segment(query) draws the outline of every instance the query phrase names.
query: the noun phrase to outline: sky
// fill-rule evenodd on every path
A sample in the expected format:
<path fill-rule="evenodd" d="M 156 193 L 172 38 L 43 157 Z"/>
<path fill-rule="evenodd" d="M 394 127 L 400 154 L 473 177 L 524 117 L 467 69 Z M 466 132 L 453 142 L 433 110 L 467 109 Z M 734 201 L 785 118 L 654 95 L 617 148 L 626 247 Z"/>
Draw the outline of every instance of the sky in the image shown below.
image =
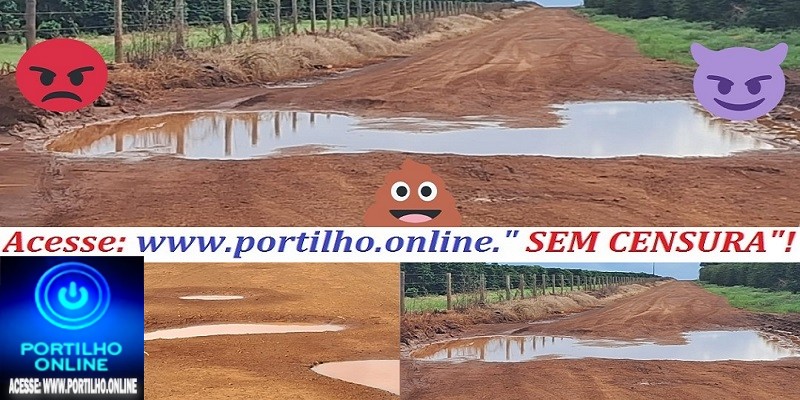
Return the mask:
<path fill-rule="evenodd" d="M 522 263 L 525 264 L 533 264 L 551 268 L 577 268 L 589 270 L 624 272 L 641 272 L 652 273 L 653 267 L 653 263 Z M 698 278 L 699 270 L 699 263 L 655 263 L 655 273 L 661 276 L 672 277 L 681 280 L 693 280 Z"/>

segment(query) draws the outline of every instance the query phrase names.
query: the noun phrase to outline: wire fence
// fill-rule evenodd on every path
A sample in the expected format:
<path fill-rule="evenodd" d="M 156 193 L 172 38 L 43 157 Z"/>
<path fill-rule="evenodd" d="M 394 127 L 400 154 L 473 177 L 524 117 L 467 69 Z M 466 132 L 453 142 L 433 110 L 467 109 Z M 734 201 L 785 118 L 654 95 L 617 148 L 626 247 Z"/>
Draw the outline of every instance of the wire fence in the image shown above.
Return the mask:
<path fill-rule="evenodd" d="M 209 3 L 216 0 L 200 0 L 187 4 L 185 0 L 126 2 L 120 0 L 93 6 L 94 10 L 72 11 L 56 9 L 46 0 L 37 7 L 36 0 L 26 0 L 26 9 L 0 13 L 0 61 L 15 64 L 21 54 L 39 40 L 57 37 L 78 37 L 95 47 L 107 59 L 119 63 L 146 60 L 161 52 L 181 52 L 187 49 L 206 49 L 228 44 L 251 42 L 291 35 L 330 33 L 339 29 L 357 26 L 375 28 L 404 25 L 424 20 L 467 13 L 478 13 L 515 6 L 511 3 L 415 0 L 224 0 L 218 3 Z"/>
<path fill-rule="evenodd" d="M 591 292 L 615 289 L 621 285 L 640 284 L 657 281 L 663 279 L 659 277 L 625 276 L 601 274 L 595 275 L 553 274 L 520 273 L 516 274 L 493 273 L 476 275 L 472 274 L 448 273 L 443 275 L 415 274 L 401 272 L 401 312 L 425 312 L 467 309 L 473 307 L 515 300 L 531 299 L 539 296 L 564 295 L 573 292 Z"/>

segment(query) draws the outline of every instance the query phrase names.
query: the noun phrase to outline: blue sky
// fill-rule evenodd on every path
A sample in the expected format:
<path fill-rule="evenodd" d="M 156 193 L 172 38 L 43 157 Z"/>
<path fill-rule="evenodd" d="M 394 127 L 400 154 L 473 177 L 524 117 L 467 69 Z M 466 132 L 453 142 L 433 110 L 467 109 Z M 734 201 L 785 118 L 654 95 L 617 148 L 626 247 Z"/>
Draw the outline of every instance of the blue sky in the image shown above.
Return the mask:
<path fill-rule="evenodd" d="M 652 273 L 653 263 L 521 263 L 540 265 L 544 267 L 559 268 L 577 268 L 589 270 L 610 271 L 641 272 Z M 698 278 L 699 270 L 699 263 L 655 263 L 656 275 L 672 277 L 681 280 L 693 280 Z"/>

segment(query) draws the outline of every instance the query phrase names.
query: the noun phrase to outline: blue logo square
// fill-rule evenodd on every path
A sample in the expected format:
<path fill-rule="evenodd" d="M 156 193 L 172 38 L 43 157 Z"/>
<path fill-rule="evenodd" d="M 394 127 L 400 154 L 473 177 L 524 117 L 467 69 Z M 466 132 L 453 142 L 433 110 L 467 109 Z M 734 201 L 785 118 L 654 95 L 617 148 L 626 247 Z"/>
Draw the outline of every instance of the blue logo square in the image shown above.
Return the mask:
<path fill-rule="evenodd" d="M 38 398 L 43 399 L 144 399 L 144 257 L 0 257 L 0 361 L 0 399 Z"/>

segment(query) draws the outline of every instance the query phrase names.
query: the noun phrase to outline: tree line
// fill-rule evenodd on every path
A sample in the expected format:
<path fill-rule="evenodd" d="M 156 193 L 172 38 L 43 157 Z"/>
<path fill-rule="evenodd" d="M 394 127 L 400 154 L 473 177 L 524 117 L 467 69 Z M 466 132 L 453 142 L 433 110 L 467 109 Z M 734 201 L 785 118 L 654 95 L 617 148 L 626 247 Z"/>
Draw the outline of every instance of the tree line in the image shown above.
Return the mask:
<path fill-rule="evenodd" d="M 702 263 L 699 276 L 700 281 L 723 286 L 746 286 L 781 291 L 787 290 L 796 293 L 800 293 L 800 263 Z"/>
<path fill-rule="evenodd" d="M 585 7 L 599 9 L 604 13 L 629 18 L 637 18 L 664 17 L 681 19 L 689 21 L 709 21 L 721 26 L 748 26 L 757 28 L 761 30 L 774 29 L 787 29 L 800 27 L 800 1 L 796 0 L 585 0 Z"/>
<path fill-rule="evenodd" d="M 410 297 L 429 295 L 442 295 L 447 293 L 446 274 L 450 272 L 452 286 L 455 293 L 475 291 L 479 289 L 481 274 L 485 277 L 487 290 L 497 290 L 506 288 L 506 275 L 511 277 L 513 287 L 519 287 L 520 275 L 524 274 L 527 287 L 531 287 L 534 273 L 540 286 L 543 273 L 548 276 L 548 287 L 551 283 L 552 276 L 556 276 L 556 286 L 560 285 L 560 275 L 564 274 L 567 285 L 571 275 L 585 277 L 611 276 L 618 277 L 653 277 L 652 274 L 645 273 L 593 271 L 575 268 L 547 268 L 536 265 L 517 265 L 490 263 L 401 263 L 401 271 L 405 273 L 406 294 Z"/>
<path fill-rule="evenodd" d="M 112 34 L 114 21 L 113 0 L 37 0 L 37 27 L 40 37 L 47 38 L 59 36 L 74 36 L 80 33 Z M 126 31 L 139 31 L 159 28 L 171 24 L 174 19 L 175 0 L 123 0 L 123 23 Z M 0 0 L 0 41 L 21 40 L 24 24 L 25 0 Z M 221 23 L 224 18 L 224 4 L 222 0 L 186 0 L 186 22 L 190 25 Z M 251 9 L 251 0 L 232 0 L 233 23 L 249 21 Z M 270 19 L 274 15 L 276 4 L 274 0 L 259 0 L 259 11 L 263 19 Z M 332 14 L 334 18 L 343 18 L 346 14 L 347 0 L 332 0 Z M 306 20 L 310 19 L 311 13 L 310 0 L 298 0 L 298 15 L 300 19 Z M 316 0 L 317 19 L 324 19 L 326 15 L 326 0 Z M 291 15 L 292 5 L 291 0 L 280 0 L 281 13 L 285 16 Z M 361 0 L 365 15 L 370 12 L 371 0 Z M 356 0 L 350 0 L 351 16 L 356 16 Z"/>

